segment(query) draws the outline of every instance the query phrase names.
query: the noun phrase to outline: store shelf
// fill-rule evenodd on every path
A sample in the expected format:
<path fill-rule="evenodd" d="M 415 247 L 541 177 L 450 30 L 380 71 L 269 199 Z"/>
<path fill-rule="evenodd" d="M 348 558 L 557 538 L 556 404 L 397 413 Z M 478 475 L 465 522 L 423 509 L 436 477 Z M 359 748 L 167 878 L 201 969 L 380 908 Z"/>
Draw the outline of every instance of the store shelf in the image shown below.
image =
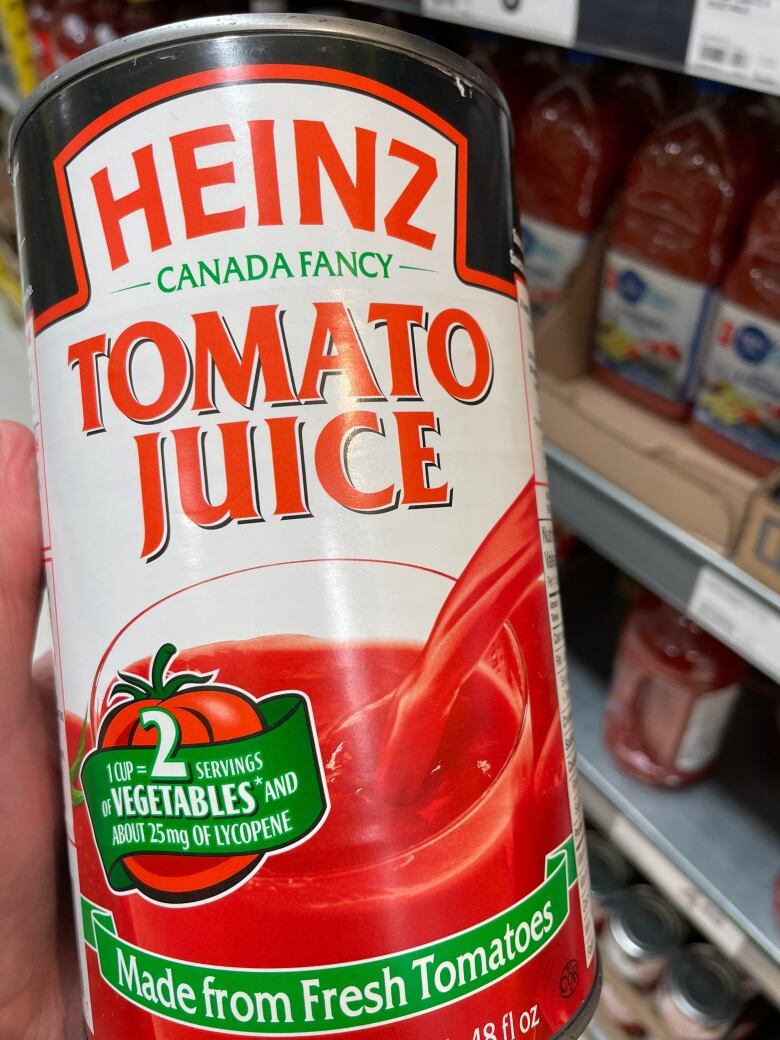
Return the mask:
<path fill-rule="evenodd" d="M 725 4 L 717 0 L 649 0 L 628 5 L 622 0 L 475 0 L 365 0 L 374 5 L 408 13 L 422 14 L 447 22 L 501 31 L 506 34 L 576 47 L 580 49 L 702 76 L 780 94 L 780 62 L 777 55 L 777 44 L 780 39 L 780 5 L 775 0 L 762 4 Z"/>
<path fill-rule="evenodd" d="M 689 612 L 700 624 L 765 673 L 780 682 L 780 596 L 741 571 L 735 565 L 551 443 L 547 444 L 547 454 L 553 511 L 558 518 L 596 550 L 679 609 Z"/>
<path fill-rule="evenodd" d="M 729 728 L 728 744 L 712 777 L 679 791 L 656 790 L 631 780 L 618 770 L 602 742 L 601 728 L 611 648 L 604 652 L 604 619 L 585 602 L 581 617 L 567 615 L 573 708 L 581 777 L 581 788 L 586 816 L 617 844 L 645 877 L 663 892 L 704 935 L 750 975 L 771 1000 L 780 1007 L 780 930 L 773 906 L 774 882 L 780 867 L 780 764 L 769 705 L 744 697 Z"/>

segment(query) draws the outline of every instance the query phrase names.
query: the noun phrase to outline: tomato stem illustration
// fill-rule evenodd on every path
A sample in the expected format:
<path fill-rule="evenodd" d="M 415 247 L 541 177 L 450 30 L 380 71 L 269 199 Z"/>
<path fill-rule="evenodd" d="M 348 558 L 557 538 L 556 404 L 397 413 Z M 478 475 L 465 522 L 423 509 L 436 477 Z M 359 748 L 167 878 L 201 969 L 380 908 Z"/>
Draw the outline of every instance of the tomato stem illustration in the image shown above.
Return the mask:
<path fill-rule="evenodd" d="M 84 803 L 84 792 L 77 786 L 86 748 L 86 739 L 88 724 L 88 715 L 84 717 L 80 733 L 79 742 L 74 759 L 69 768 L 69 774 L 71 793 L 71 799 L 74 807 Z"/>
<path fill-rule="evenodd" d="M 116 672 L 122 681 L 115 684 L 110 692 L 109 702 L 119 695 L 130 696 L 134 701 L 151 700 L 161 701 L 171 697 L 185 687 L 201 687 L 213 681 L 216 677 L 216 671 L 208 674 L 190 673 L 178 673 L 166 680 L 166 675 L 169 666 L 177 653 L 177 648 L 171 643 L 165 643 L 157 651 L 151 663 L 149 681 L 129 672 L 120 671 Z"/>

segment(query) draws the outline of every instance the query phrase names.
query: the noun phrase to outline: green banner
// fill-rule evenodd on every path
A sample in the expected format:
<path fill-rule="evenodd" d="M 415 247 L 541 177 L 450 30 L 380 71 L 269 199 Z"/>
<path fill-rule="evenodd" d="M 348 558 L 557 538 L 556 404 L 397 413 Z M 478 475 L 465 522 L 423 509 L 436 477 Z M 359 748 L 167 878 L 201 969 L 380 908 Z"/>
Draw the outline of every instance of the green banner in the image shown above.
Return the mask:
<path fill-rule="evenodd" d="M 348 1031 L 419 1015 L 460 1000 L 518 970 L 551 941 L 569 917 L 569 888 L 577 881 L 573 841 L 571 837 L 547 857 L 544 883 L 506 911 L 469 929 L 421 947 L 374 959 L 309 968 L 265 969 L 208 966 L 165 958 L 131 944 L 118 937 L 111 913 L 82 898 L 83 927 L 86 944 L 96 951 L 102 977 L 119 995 L 161 1017 L 200 1028 L 242 1035 L 282 1035 Z"/>
<path fill-rule="evenodd" d="M 178 721 L 161 701 L 142 714 L 144 724 L 158 729 L 157 747 L 100 748 L 88 756 L 82 769 L 81 780 L 98 849 L 111 887 L 124 892 L 135 886 L 122 861 L 128 855 L 172 853 L 184 856 L 262 854 L 295 843 L 314 829 L 325 814 L 327 802 L 307 698 L 297 693 L 284 693 L 264 698 L 259 705 L 264 731 L 233 741 L 193 746 L 179 744 Z"/>

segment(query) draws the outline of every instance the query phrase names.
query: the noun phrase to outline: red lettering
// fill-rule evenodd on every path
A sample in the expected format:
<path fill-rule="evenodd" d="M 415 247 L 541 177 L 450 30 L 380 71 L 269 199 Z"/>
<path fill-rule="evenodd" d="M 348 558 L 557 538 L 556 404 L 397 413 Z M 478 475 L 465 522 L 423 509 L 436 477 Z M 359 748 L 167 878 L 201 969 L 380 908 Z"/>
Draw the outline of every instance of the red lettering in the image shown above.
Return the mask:
<path fill-rule="evenodd" d="M 194 238 L 244 227 L 245 213 L 244 207 L 213 213 L 206 213 L 203 200 L 203 192 L 206 187 L 222 184 L 236 183 L 233 163 L 228 162 L 210 166 L 199 166 L 195 156 L 196 150 L 210 145 L 235 141 L 233 133 L 227 123 L 189 131 L 173 136 L 170 140 L 181 200 L 187 238 Z"/>
<path fill-rule="evenodd" d="M 387 328 L 388 346 L 392 383 L 390 395 L 400 400 L 420 400 L 420 394 L 417 376 L 413 335 L 413 326 L 423 326 L 424 314 L 422 307 L 412 305 L 373 303 L 369 306 L 368 321 L 371 325 L 385 323 Z"/>
<path fill-rule="evenodd" d="M 206 412 L 218 410 L 214 398 L 214 376 L 217 371 L 227 392 L 233 400 L 247 408 L 253 408 L 259 375 L 262 371 L 265 390 L 264 399 L 266 403 L 293 403 L 297 401 L 281 331 L 279 305 L 264 305 L 250 308 L 242 353 L 239 352 L 225 320 L 215 311 L 194 314 L 195 338 L 195 375 L 192 407 L 195 412 Z"/>
<path fill-rule="evenodd" d="M 294 416 L 282 416 L 265 420 L 269 429 L 276 498 L 275 516 L 287 518 L 311 516 L 307 500 L 305 474 L 301 438 L 304 422 Z"/>
<path fill-rule="evenodd" d="M 402 478 L 402 504 L 409 506 L 431 506 L 448 504 L 450 500 L 449 484 L 445 483 L 437 486 L 431 486 L 429 482 L 429 468 L 439 468 L 439 458 L 434 449 L 426 444 L 426 433 L 440 433 L 438 421 L 432 410 L 421 412 L 398 412 L 394 415 L 397 426 Z"/>
<path fill-rule="evenodd" d="M 112 398 L 115 404 L 125 416 L 135 422 L 146 423 L 160 421 L 174 413 L 181 403 L 189 388 L 191 364 L 186 348 L 177 335 L 165 325 L 152 321 L 141 321 L 130 326 L 120 334 L 110 352 L 107 377 Z M 136 350 L 146 344 L 152 345 L 158 353 L 163 375 L 162 386 L 156 399 L 144 404 L 136 395 L 132 380 L 132 369 Z"/>
<path fill-rule="evenodd" d="M 112 271 L 128 263 L 128 256 L 121 228 L 121 221 L 132 213 L 144 212 L 152 252 L 171 245 L 171 240 L 154 159 L 153 148 L 151 144 L 132 152 L 132 157 L 138 178 L 138 188 L 117 199 L 112 192 L 107 168 L 103 168 L 93 175 L 91 179 L 110 259 Z"/>
<path fill-rule="evenodd" d="M 97 357 L 107 356 L 107 336 L 100 335 L 72 344 L 68 349 L 68 363 L 71 368 L 78 369 L 80 384 L 83 425 L 82 429 L 84 433 L 89 434 L 104 431 L 97 367 Z"/>
<path fill-rule="evenodd" d="M 144 535 L 141 556 L 149 562 L 163 552 L 168 544 L 169 534 L 169 523 L 168 504 L 164 476 L 164 437 L 159 431 L 134 437 L 138 455 Z"/>
<path fill-rule="evenodd" d="M 437 235 L 411 224 L 410 221 L 435 182 L 437 177 L 437 164 L 435 158 L 406 143 L 392 139 L 388 153 L 390 157 L 397 158 L 416 166 L 416 171 L 386 215 L 384 223 L 387 234 L 394 237 L 429 250 L 433 247 Z"/>
<path fill-rule="evenodd" d="M 248 123 L 249 128 L 255 179 L 259 226 L 278 226 L 283 224 L 280 195 L 273 120 L 253 120 Z"/>
<path fill-rule="evenodd" d="M 384 400 L 348 311 L 341 302 L 314 303 L 316 316 L 298 399 L 304 402 L 321 402 L 325 400 L 322 392 L 326 375 L 340 372 L 348 379 L 351 396 L 363 400 Z"/>
<path fill-rule="evenodd" d="M 369 231 L 375 230 L 376 137 L 376 133 L 360 127 L 355 127 L 356 159 L 356 173 L 353 181 L 325 124 L 321 121 L 295 120 L 294 126 L 300 207 L 300 224 L 305 225 L 323 225 L 322 189 L 320 167 L 325 171 L 353 227 Z"/>
<path fill-rule="evenodd" d="M 249 423 L 245 421 L 216 424 L 221 436 L 225 491 L 222 502 L 212 503 L 210 499 L 205 448 L 206 433 L 197 427 L 174 430 L 179 476 L 180 501 L 185 515 L 198 526 L 209 528 L 222 526 L 232 520 L 243 521 L 263 520 L 257 502 L 254 474 L 254 461 Z"/>
<path fill-rule="evenodd" d="M 454 308 L 443 310 L 433 321 L 428 334 L 428 353 L 431 370 L 442 388 L 451 396 L 460 402 L 474 404 L 483 399 L 489 391 L 492 381 L 493 366 L 490 348 L 484 333 L 478 323 L 468 312 Z M 461 383 L 454 372 L 452 355 L 453 341 L 458 332 L 464 332 L 472 348 L 474 367 L 474 375 L 469 383 Z"/>
<path fill-rule="evenodd" d="M 350 447 L 360 433 L 373 433 L 385 437 L 384 427 L 378 416 L 370 411 L 350 411 L 337 416 L 329 421 L 322 429 L 315 448 L 315 468 L 322 487 L 331 498 L 339 504 L 353 511 L 366 513 L 383 511 L 396 507 L 398 495 L 392 484 L 378 491 L 364 491 L 355 487 L 349 476 L 348 463 Z"/>

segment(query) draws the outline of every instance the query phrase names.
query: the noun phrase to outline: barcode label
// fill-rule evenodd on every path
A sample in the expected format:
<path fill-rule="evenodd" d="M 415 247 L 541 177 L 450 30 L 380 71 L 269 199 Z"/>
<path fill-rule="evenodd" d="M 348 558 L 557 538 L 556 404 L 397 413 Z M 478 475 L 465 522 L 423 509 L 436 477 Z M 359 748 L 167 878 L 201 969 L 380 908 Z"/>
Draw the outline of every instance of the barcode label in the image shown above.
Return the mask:
<path fill-rule="evenodd" d="M 708 630 L 776 679 L 780 679 L 780 618 L 776 612 L 729 579 L 713 569 L 704 566 L 699 573 L 688 606 L 688 614 Z"/>
<path fill-rule="evenodd" d="M 539 39 L 558 44 L 569 45 L 575 40 L 579 0 L 422 0 L 422 11 L 426 16 L 460 22 L 509 34 Z"/>
<path fill-rule="evenodd" d="M 688 46 L 686 62 L 687 71 L 749 86 L 780 91 L 780 0 L 696 0 Z"/>

